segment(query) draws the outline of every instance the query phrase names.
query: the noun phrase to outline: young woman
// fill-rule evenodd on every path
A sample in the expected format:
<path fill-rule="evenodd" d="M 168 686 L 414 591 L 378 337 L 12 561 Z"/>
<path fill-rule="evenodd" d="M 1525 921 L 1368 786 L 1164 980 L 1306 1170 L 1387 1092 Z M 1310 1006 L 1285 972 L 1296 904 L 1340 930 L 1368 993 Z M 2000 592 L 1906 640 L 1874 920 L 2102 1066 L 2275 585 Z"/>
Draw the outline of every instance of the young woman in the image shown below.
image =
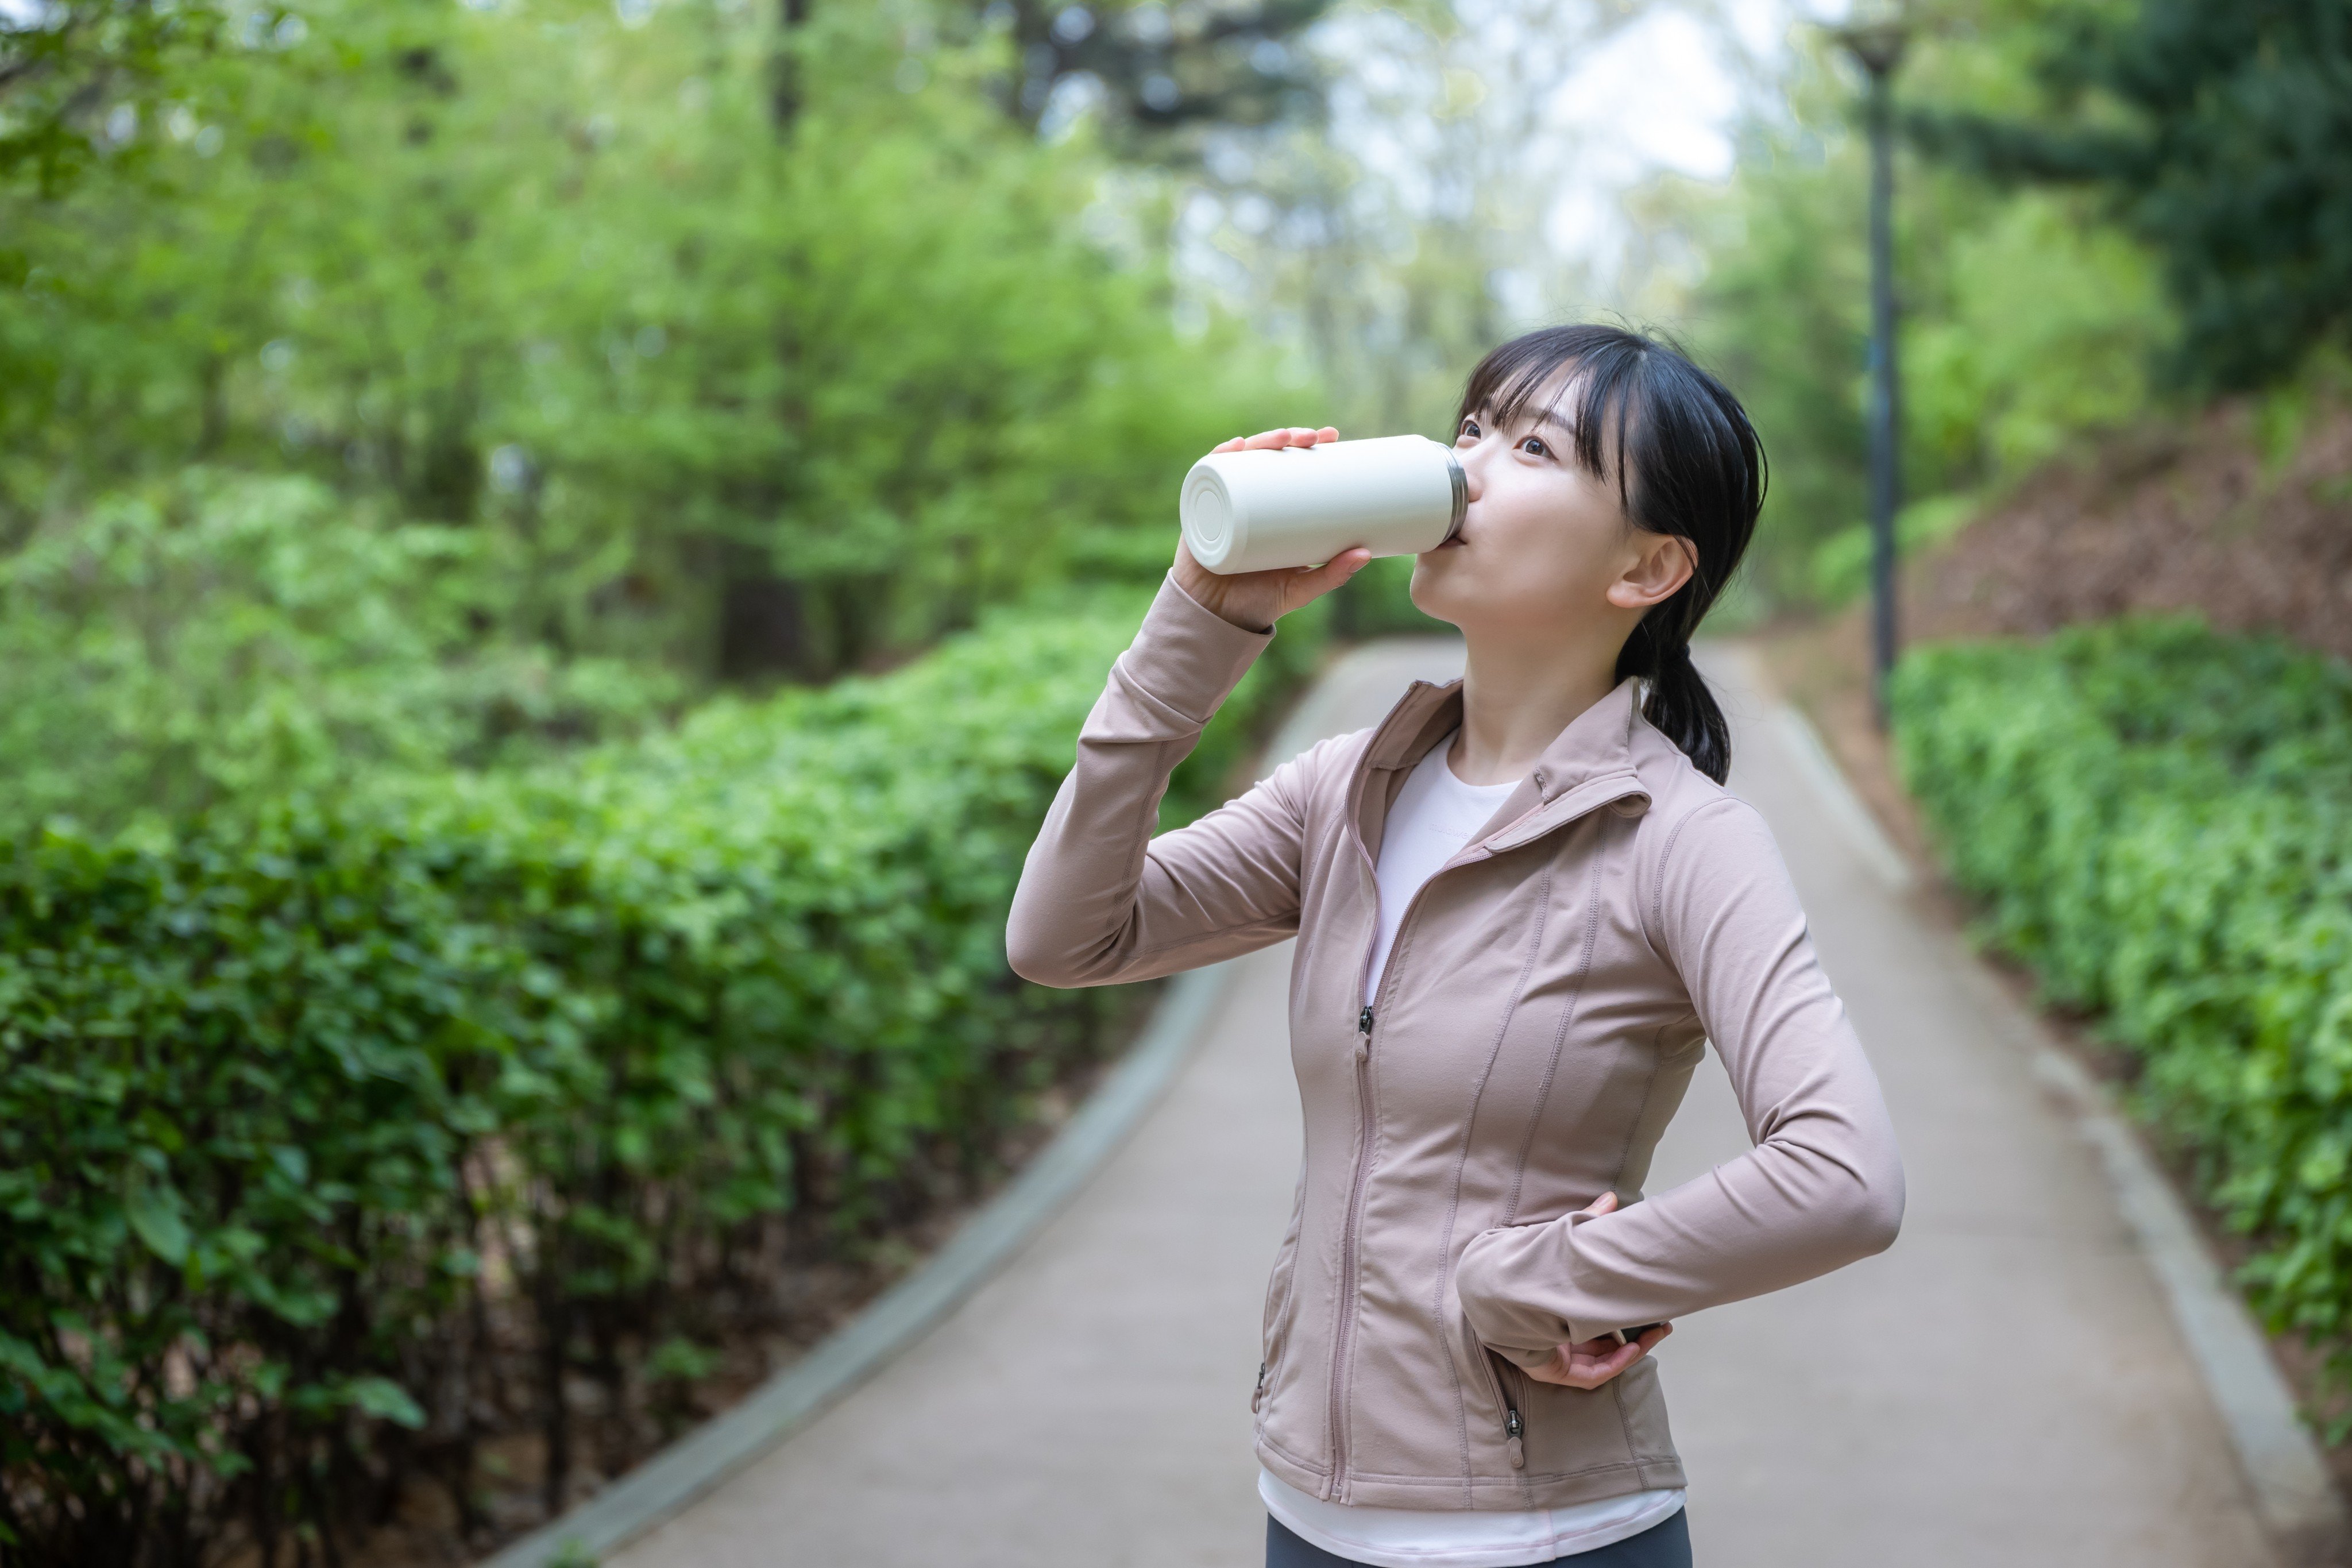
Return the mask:
<path fill-rule="evenodd" d="M 1726 791 L 1729 729 L 1691 659 L 1688 642 L 1751 538 L 1766 480 L 1762 449 L 1740 405 L 1720 384 L 1661 342 L 1602 326 L 1532 332 L 1492 352 L 1468 380 L 1454 441 L 1470 498 L 1458 537 L 1416 560 L 1412 600 L 1465 636 L 1466 677 L 1441 687 L 1416 681 L 1378 726 L 1317 744 L 1244 795 L 1179 831 L 1150 837 L 1168 776 L 1286 614 L 1340 584 L 1369 558 L 1357 549 L 1320 567 L 1216 577 L 1183 550 L 1079 735 L 1076 760 L 1029 856 L 1007 929 L 1012 964 L 1027 978 L 1064 987 L 1152 978 L 1296 938 L 1288 1022 L 1306 1134 L 1297 1207 L 1270 1278 L 1255 1394 L 1269 1566 L 1338 1563 L 1476 1568 L 1571 1560 L 1580 1568 L 1689 1564 L 1683 1485 L 1652 1351 L 1679 1315 L 1796 1283 L 1888 1247 L 1903 1210 L 1902 1170 L 1877 1083 L 1814 953 L 1786 869 L 1759 814 Z M 1748 1154 L 1662 1194 L 1641 1192 L 1653 1151 L 1709 1039 L 1727 1069 L 1755 1144 Z M 1336 440 L 1328 429 L 1273 431 L 1219 449 Z"/>

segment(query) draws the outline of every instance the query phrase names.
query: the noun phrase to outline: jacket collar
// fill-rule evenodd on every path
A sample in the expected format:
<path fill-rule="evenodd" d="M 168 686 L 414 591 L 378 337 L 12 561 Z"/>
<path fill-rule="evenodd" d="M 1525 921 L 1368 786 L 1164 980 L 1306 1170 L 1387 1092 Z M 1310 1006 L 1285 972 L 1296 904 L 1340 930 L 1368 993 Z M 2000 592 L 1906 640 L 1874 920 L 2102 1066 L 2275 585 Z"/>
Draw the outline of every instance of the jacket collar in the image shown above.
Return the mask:
<path fill-rule="evenodd" d="M 1640 680 L 1629 676 L 1570 722 L 1543 751 L 1528 777 L 1537 794 L 1546 805 L 1595 779 L 1633 772 L 1632 740 L 1639 711 Z M 1458 679 L 1440 685 L 1416 679 L 1378 730 L 1365 762 L 1370 768 L 1412 768 L 1437 741 L 1462 722 L 1464 682 Z"/>
<path fill-rule="evenodd" d="M 1624 815 L 1639 815 L 1651 802 L 1633 764 L 1633 738 L 1640 710 L 1640 679 L 1629 676 L 1563 729 L 1471 847 L 1495 851 L 1515 847 L 1602 805 L 1611 805 Z M 1415 680 L 1379 727 L 1366 752 L 1358 782 L 1375 770 L 1409 770 L 1462 721 L 1464 682 L 1458 679 L 1442 685 Z"/>

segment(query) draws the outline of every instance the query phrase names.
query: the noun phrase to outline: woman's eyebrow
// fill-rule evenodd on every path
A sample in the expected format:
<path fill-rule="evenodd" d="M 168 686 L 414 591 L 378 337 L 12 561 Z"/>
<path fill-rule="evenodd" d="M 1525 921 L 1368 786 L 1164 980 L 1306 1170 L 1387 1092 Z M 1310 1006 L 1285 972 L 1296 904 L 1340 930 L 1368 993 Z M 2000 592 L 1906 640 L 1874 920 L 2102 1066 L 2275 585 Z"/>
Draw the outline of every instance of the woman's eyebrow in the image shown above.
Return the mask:
<path fill-rule="evenodd" d="M 1538 429 L 1549 425 L 1560 437 L 1572 443 L 1577 434 L 1574 425 L 1553 408 L 1547 408 L 1534 416 L 1530 426 Z"/>
<path fill-rule="evenodd" d="M 1576 426 L 1555 408 L 1548 407 L 1535 414 L 1530 422 L 1530 429 L 1549 426 L 1565 440 L 1572 443 L 1576 437 Z M 1484 404 L 1470 412 L 1465 417 L 1487 423 L 1492 417 L 1490 411 Z M 1523 409 L 1515 418 L 1528 417 Z"/>

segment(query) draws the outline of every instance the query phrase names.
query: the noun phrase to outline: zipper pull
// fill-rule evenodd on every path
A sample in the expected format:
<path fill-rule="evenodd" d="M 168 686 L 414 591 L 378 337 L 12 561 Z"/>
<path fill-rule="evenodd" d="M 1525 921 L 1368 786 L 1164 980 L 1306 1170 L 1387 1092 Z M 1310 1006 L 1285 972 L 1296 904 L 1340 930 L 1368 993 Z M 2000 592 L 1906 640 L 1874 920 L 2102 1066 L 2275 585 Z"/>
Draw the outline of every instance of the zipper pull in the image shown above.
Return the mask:
<path fill-rule="evenodd" d="M 1523 1424 L 1519 1414 L 1515 1407 L 1507 1407 L 1506 1426 L 1508 1456 L 1513 1469 L 1524 1468 L 1525 1458 L 1522 1439 Z"/>
<path fill-rule="evenodd" d="M 1258 1371 L 1257 1379 L 1251 1403 L 1251 1410 L 1254 1415 L 1259 1413 L 1265 1391 L 1265 1379 L 1267 1369 L 1267 1363 L 1262 1362 Z"/>

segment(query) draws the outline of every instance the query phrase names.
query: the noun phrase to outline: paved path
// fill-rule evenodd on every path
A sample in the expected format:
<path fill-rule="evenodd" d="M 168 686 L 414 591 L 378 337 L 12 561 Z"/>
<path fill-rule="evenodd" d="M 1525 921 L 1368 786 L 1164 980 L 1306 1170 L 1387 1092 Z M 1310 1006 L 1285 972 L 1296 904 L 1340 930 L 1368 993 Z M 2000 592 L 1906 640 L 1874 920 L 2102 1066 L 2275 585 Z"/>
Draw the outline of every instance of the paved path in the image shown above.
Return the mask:
<path fill-rule="evenodd" d="M 1733 786 L 1769 816 L 1808 909 L 1817 942 L 1882 1076 L 1904 1143 L 1911 1197 L 1903 1237 L 1890 1253 L 1798 1289 L 1686 1319 L 1660 1355 L 1676 1435 L 1690 1470 L 1692 1531 L 1704 1568 L 2263 1568 L 2271 1563 L 2222 1429 L 2092 1153 L 2036 1085 L 1999 994 L 1868 861 L 1734 661 L 1711 660 L 1740 737 Z M 614 1561 L 631 1568 L 1254 1568 L 1263 1541 L 1247 1414 L 1265 1277 L 1287 1218 L 1300 1138 L 1283 1032 L 1288 945 L 1244 960 L 1197 1055 L 1132 1142 L 1021 1257 L 929 1339 L 787 1444 Z M 1460 657 L 1442 643 L 1366 649 L 1318 691 L 1297 729 L 1328 733 L 1374 721 L 1412 674 L 1443 675 Z M 1744 1150 L 1743 1126 L 1711 1056 L 1659 1153 L 1652 1191 Z"/>

